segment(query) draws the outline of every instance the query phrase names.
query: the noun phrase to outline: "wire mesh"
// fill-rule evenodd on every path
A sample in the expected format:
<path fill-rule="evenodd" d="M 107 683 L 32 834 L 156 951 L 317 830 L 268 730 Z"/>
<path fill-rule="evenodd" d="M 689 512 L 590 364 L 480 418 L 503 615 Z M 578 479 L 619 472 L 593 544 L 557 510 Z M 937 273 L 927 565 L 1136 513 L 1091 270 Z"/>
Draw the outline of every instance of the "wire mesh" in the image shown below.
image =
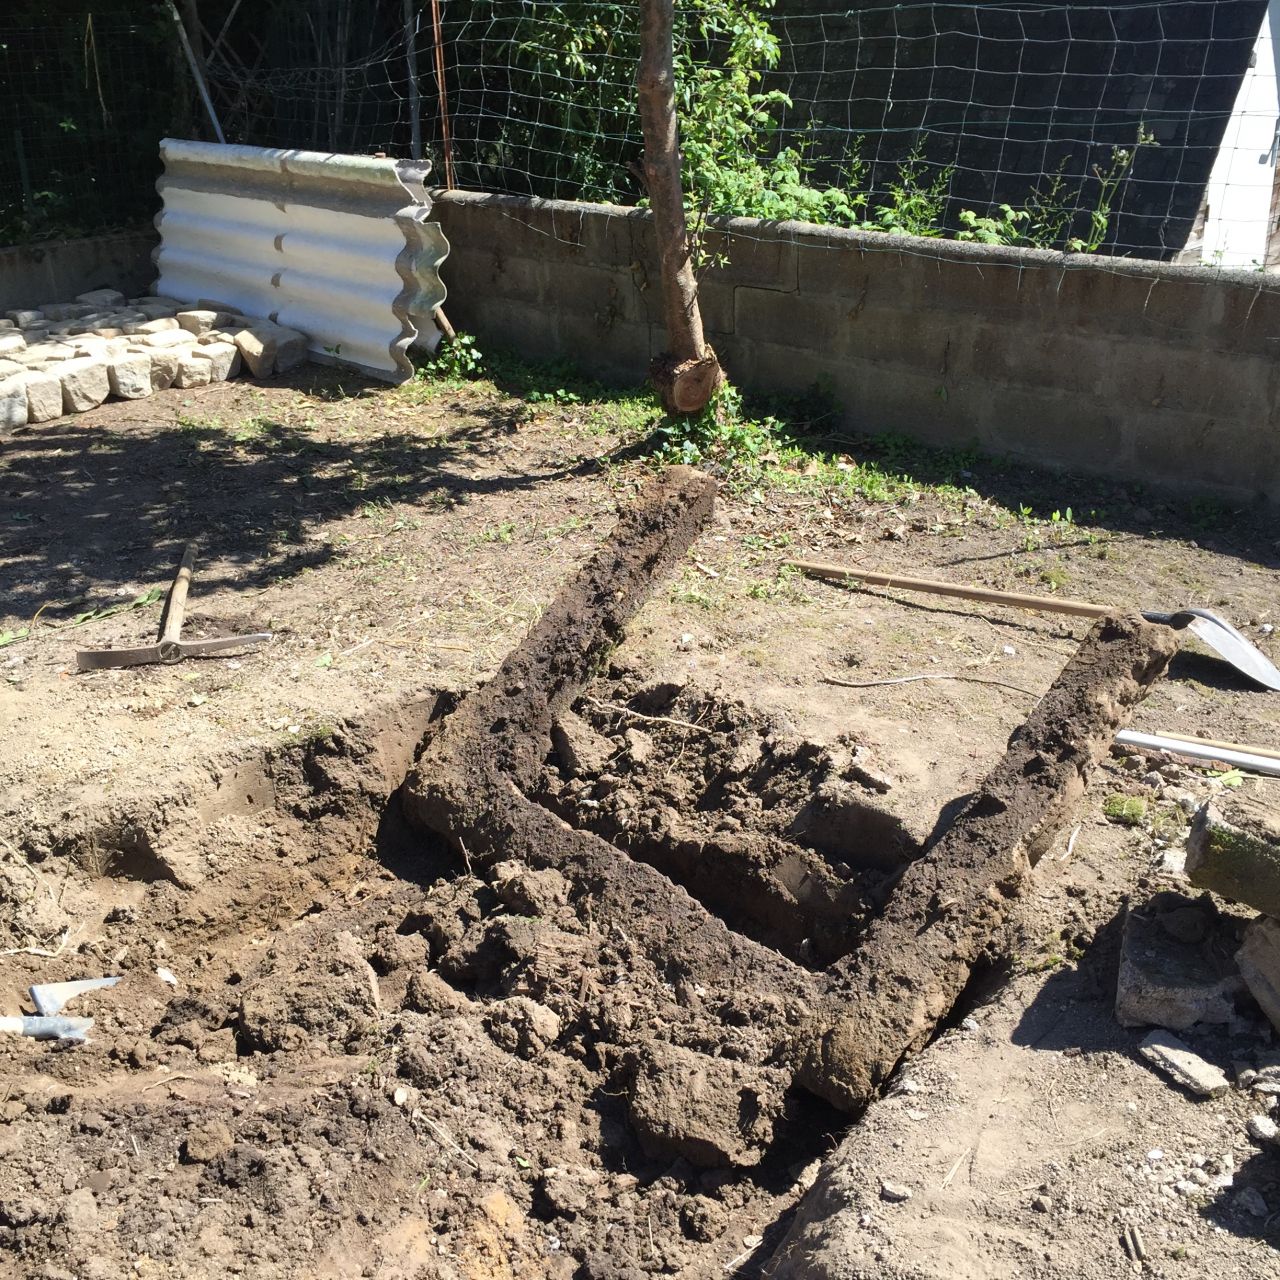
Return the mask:
<path fill-rule="evenodd" d="M 20 25 L 13 15 L 0 14 L 0 244 L 15 244 L 83 234 L 136 224 L 152 217 L 158 204 L 154 183 L 159 170 L 158 143 L 174 111 L 167 48 L 170 33 L 150 15 L 139 18 L 84 13 L 65 17 L 56 24 Z"/>
<path fill-rule="evenodd" d="M 835 10 L 821 0 L 780 0 L 772 10 L 741 0 L 701 0 L 676 6 L 681 117 L 735 180 L 706 182 L 702 167 L 692 173 L 690 199 L 707 213 L 768 213 L 853 225 L 1166 259 L 1198 249 L 1206 231 L 1206 194 L 1215 178 L 1213 213 L 1264 256 L 1270 232 L 1270 192 L 1255 189 L 1274 174 L 1274 145 L 1262 175 L 1254 149 L 1276 114 L 1274 67 L 1253 65 L 1267 0 L 1128 0 L 1112 4 L 975 3 L 855 4 Z M 637 4 L 597 0 L 440 0 L 438 29 L 425 2 L 323 0 L 237 14 L 209 60 L 209 77 L 229 139 L 261 144 L 407 154 L 416 122 L 441 175 L 447 126 L 450 177 L 462 189 L 629 204 L 644 198 L 635 84 L 639 45 Z M 744 95 L 730 95 L 736 18 L 762 13 L 773 48 L 761 53 Z M 753 116 L 754 139 L 726 127 L 717 139 L 714 112 L 726 102 Z M 438 51 L 444 66 L 443 92 L 433 69 Z M 796 186 L 809 191 L 808 201 L 785 197 Z M 421 73 L 410 79 L 410 50 Z M 1232 145 L 1245 156 L 1232 168 Z"/>
<path fill-rule="evenodd" d="M 1272 258 L 1277 93 L 1266 0 L 1121 0 L 1115 3 L 855 3 L 834 9 L 828 0 L 697 0 L 676 5 L 679 95 L 690 203 L 707 213 L 740 213 L 1123 255 L 1263 264 Z M 204 0 L 184 7 L 228 142 L 405 156 L 422 140 L 437 174 L 466 189 L 634 205 L 645 198 L 635 80 L 639 49 L 635 0 L 437 0 Z M 0 49 L 0 232 L 5 240 L 63 233 L 149 213 L 165 99 L 190 111 L 191 81 L 158 9 L 144 23 L 106 17 L 6 34 Z M 744 63 L 742 42 L 756 17 L 765 23 Z M 156 93 L 157 66 L 180 91 Z"/>

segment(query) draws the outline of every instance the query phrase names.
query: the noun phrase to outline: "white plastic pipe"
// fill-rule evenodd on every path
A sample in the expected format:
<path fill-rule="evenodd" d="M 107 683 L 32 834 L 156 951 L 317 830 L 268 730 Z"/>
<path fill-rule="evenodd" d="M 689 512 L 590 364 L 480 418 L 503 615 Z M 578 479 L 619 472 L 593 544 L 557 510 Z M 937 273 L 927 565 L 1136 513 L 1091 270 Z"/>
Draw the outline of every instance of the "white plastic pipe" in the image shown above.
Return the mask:
<path fill-rule="evenodd" d="M 1161 751 L 1195 760 L 1219 762 L 1244 770 L 1268 776 L 1280 777 L 1280 760 L 1242 750 L 1197 743 L 1183 739 L 1123 730 L 1116 735 L 1116 742 L 1121 745 Z"/>

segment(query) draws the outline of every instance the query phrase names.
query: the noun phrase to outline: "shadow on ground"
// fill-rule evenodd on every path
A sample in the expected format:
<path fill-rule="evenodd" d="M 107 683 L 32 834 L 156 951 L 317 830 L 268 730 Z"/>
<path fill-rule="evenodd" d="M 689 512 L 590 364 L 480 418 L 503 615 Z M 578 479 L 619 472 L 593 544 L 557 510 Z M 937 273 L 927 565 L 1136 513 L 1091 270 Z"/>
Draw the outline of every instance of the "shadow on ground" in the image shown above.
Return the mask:
<path fill-rule="evenodd" d="M 340 550 L 315 532 L 327 522 L 400 502 L 448 510 L 488 494 L 529 490 L 556 480 L 594 473 L 634 451 L 540 467 L 509 441 L 518 424 L 503 406 L 472 404 L 432 434 L 395 427 L 337 439 L 261 415 L 223 426 L 185 420 L 169 425 L 152 415 L 136 427 L 112 418 L 91 426 L 73 419 L 31 429 L 5 442 L 0 460 L 0 600 L 7 615 L 27 619 L 40 610 L 50 620 L 93 604 L 112 603 L 121 584 L 167 584 L 188 541 L 197 540 L 201 551 L 200 586 L 252 590 L 328 563 Z M 377 414 L 377 400 L 370 396 L 368 413 Z"/>

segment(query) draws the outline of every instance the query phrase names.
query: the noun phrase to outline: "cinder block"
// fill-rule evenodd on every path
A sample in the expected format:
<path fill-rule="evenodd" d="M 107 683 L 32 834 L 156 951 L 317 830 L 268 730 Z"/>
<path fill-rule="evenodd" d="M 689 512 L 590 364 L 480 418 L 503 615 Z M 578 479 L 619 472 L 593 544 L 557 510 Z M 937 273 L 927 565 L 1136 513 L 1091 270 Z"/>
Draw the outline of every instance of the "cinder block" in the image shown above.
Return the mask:
<path fill-rule="evenodd" d="M 97 357 L 77 357 L 60 363 L 56 370 L 61 382 L 64 413 L 84 412 L 101 404 L 110 392 L 110 387 L 107 362 Z"/>
<path fill-rule="evenodd" d="M 144 398 L 151 395 L 153 390 L 150 355 L 145 352 L 132 352 L 113 357 L 108 368 L 109 386 L 112 394 L 121 398 Z"/>

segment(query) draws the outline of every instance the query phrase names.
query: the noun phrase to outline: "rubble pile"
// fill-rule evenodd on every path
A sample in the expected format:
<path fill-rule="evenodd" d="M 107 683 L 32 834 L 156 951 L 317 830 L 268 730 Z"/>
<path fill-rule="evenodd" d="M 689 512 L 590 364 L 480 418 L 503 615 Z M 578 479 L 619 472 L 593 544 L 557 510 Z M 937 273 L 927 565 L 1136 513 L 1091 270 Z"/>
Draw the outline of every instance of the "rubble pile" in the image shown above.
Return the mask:
<path fill-rule="evenodd" d="M 185 389 L 231 379 L 246 369 L 255 379 L 290 370 L 307 359 L 306 335 L 268 320 L 241 315 L 201 303 L 194 305 L 157 295 L 130 299 L 116 290 L 102 289 L 78 295 L 74 302 L 42 304 L 39 308 L 10 310 L 0 320 L 0 427 L 10 429 L 96 408 L 108 398 L 137 399 L 170 387 Z"/>

